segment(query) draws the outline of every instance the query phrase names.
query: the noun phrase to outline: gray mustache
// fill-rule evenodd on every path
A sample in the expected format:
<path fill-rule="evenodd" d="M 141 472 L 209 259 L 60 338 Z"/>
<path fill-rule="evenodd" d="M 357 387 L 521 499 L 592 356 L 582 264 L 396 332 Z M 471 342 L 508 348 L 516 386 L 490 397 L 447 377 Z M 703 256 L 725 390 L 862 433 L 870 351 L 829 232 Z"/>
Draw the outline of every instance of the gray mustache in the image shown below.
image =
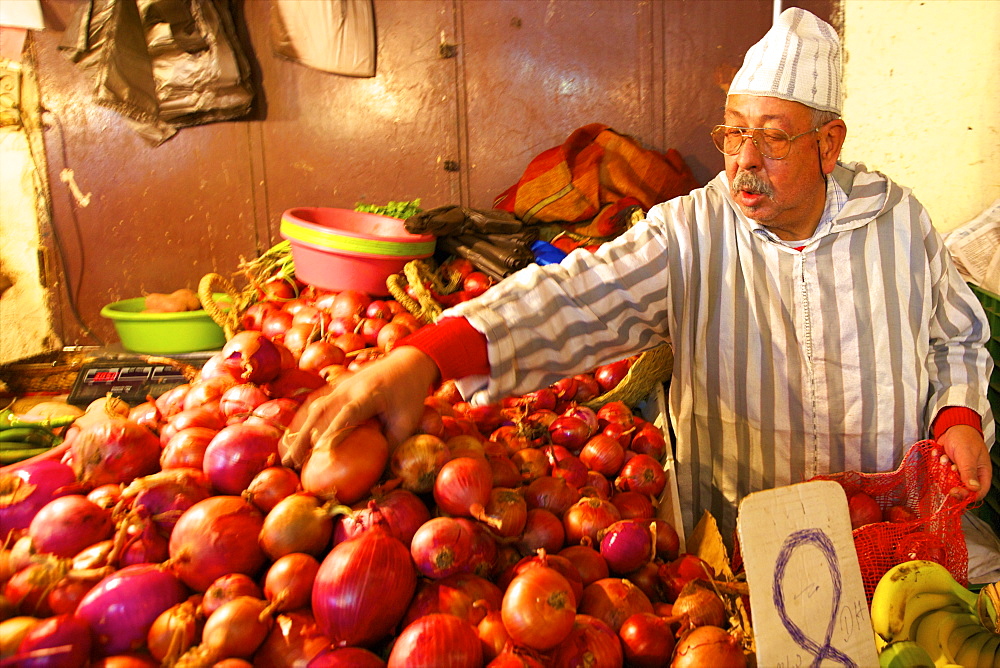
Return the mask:
<path fill-rule="evenodd" d="M 740 191 L 744 191 L 769 197 L 773 197 L 773 189 L 770 184 L 754 173 L 746 171 L 739 171 L 730 186 L 734 194 Z"/>

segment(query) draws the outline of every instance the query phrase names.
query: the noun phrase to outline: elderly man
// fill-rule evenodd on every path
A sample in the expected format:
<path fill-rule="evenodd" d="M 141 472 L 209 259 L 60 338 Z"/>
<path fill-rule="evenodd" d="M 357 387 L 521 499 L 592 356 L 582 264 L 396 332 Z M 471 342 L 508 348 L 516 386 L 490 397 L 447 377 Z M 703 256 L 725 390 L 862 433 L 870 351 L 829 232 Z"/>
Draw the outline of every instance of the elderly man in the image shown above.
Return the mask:
<path fill-rule="evenodd" d="M 705 187 L 651 208 L 646 219 L 594 253 L 576 251 L 560 264 L 525 269 L 421 331 L 383 360 L 363 369 L 306 409 L 291 456 L 299 456 L 321 433 L 377 416 L 395 442 L 415 429 L 428 388 L 443 378 L 456 378 L 464 395 L 482 403 L 529 391 L 566 376 L 672 341 L 675 363 L 669 389 L 669 414 L 675 431 L 678 477 L 687 530 L 706 508 L 717 518 L 724 536 L 732 535 L 738 501 L 748 493 L 843 470 L 882 471 L 895 469 L 909 445 L 930 435 L 938 438 L 970 491 L 982 498 L 992 479 L 988 448 L 995 431 L 985 391 L 992 364 L 983 345 L 989 335 L 982 307 L 957 273 L 926 212 L 908 190 L 862 165 L 837 162 L 847 133 L 842 111 L 840 42 L 832 27 L 802 9 L 787 9 L 763 39 L 749 51 L 730 88 L 722 122 L 710 135 L 725 158 L 725 170 Z"/>

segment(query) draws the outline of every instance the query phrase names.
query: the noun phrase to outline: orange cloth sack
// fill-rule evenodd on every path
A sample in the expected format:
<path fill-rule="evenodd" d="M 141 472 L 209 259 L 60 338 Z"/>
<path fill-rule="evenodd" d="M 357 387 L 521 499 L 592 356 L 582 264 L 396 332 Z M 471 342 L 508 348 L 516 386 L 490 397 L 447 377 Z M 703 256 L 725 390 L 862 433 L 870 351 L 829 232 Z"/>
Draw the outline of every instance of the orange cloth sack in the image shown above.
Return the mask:
<path fill-rule="evenodd" d="M 573 132 L 564 144 L 544 151 L 531 161 L 520 179 L 495 200 L 493 207 L 511 212 L 526 223 L 562 222 L 571 224 L 572 231 L 592 237 L 611 237 L 623 231 L 623 216 L 613 215 L 629 206 L 641 206 L 645 211 L 656 204 L 689 192 L 699 186 L 690 169 L 675 149 L 670 149 L 664 154 L 643 148 L 634 140 L 602 124 L 589 124 Z"/>

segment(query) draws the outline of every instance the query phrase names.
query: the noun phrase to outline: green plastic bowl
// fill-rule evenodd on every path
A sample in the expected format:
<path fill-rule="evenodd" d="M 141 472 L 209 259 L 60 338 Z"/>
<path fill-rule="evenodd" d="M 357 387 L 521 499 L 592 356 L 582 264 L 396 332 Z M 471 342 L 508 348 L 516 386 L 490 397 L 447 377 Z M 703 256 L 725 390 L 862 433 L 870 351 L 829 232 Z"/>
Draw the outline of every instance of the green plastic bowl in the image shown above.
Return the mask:
<path fill-rule="evenodd" d="M 224 331 L 205 310 L 189 311 L 173 313 L 141 313 L 145 306 L 145 297 L 117 301 L 103 307 L 99 315 L 112 320 L 123 347 L 130 352 L 164 355 L 220 349 L 226 342 Z M 215 294 L 216 301 L 228 301 L 228 296 L 224 294 Z"/>

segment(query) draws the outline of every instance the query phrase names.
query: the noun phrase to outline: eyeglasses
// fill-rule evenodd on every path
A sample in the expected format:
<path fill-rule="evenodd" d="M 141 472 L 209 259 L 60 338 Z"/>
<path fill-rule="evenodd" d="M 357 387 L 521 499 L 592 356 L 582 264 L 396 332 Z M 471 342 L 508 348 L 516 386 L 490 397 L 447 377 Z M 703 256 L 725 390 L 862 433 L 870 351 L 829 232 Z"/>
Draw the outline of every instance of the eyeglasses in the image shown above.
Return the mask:
<path fill-rule="evenodd" d="M 717 149 L 727 155 L 735 155 L 739 153 L 746 139 L 750 138 L 755 146 L 765 158 L 780 160 L 786 158 L 790 151 L 792 142 L 799 138 L 820 130 L 821 126 L 790 137 L 786 131 L 776 128 L 751 128 L 717 125 L 712 130 L 710 134 Z"/>

